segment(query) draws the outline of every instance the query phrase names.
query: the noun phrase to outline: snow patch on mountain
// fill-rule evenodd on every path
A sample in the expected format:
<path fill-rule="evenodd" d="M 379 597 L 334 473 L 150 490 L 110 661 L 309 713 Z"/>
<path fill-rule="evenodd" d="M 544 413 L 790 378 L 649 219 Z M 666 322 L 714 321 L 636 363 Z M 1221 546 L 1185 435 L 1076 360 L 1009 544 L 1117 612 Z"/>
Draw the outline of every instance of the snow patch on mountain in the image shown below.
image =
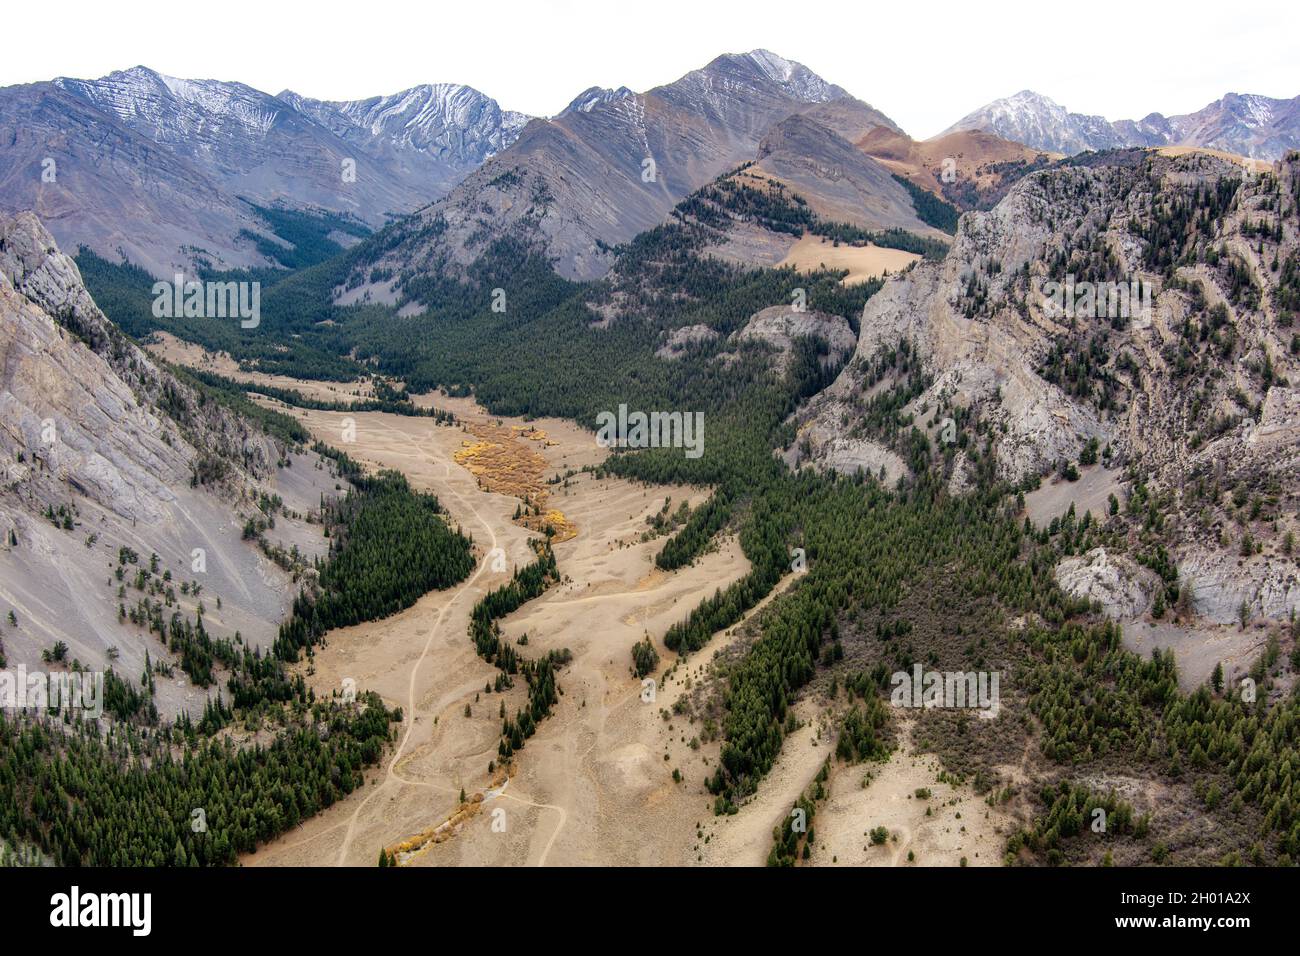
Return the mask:
<path fill-rule="evenodd" d="M 349 133 L 360 129 L 373 139 L 383 141 L 397 148 L 450 157 L 475 165 L 509 147 L 532 118 L 522 113 L 503 110 L 495 100 L 471 87 L 459 83 L 422 84 L 390 95 L 350 101 L 326 101 L 310 99 L 289 91 L 280 94 L 280 98 L 297 110 L 347 138 Z"/>
<path fill-rule="evenodd" d="M 59 87 L 86 100 L 98 108 L 112 113 L 158 142 L 170 142 L 211 132 L 213 127 L 232 123 L 247 133 L 262 136 L 270 130 L 282 110 L 274 98 L 242 84 L 208 80 L 183 79 L 164 75 L 141 65 L 93 80 L 60 77 L 52 81 Z"/>
<path fill-rule="evenodd" d="M 616 89 L 593 86 L 585 90 L 572 100 L 562 113 L 579 112 L 588 113 L 600 106 L 637 95 L 625 86 L 621 86 Z"/>

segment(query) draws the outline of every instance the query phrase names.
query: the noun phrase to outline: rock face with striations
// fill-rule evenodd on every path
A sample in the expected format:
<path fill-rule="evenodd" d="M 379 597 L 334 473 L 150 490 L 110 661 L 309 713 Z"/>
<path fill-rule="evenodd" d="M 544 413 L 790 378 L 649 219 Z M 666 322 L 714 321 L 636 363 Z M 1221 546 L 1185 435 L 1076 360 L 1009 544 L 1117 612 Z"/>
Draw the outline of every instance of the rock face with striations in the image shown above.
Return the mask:
<path fill-rule="evenodd" d="M 229 412 L 200 401 L 190 389 L 159 368 L 104 317 L 83 286 L 75 263 L 60 251 L 34 215 L 27 213 L 0 222 L 0 446 L 11 480 L 41 506 L 62 502 L 67 486 L 127 519 L 148 521 L 157 517 L 162 503 L 172 498 L 168 485 L 189 480 L 203 449 L 256 475 L 266 475 L 283 453 L 272 441 Z M 157 403 L 165 399 L 172 414 L 160 413 Z"/>
<path fill-rule="evenodd" d="M 155 581 L 200 583 L 207 601 L 203 619 L 209 633 L 266 650 L 297 589 L 292 576 L 243 535 L 249 519 L 275 517 L 265 543 L 312 558 L 324 549 L 318 526 L 302 520 L 336 484 L 319 459 L 286 447 L 245 418 L 156 363 L 104 317 L 83 286 L 76 266 L 58 247 L 33 214 L 0 219 L 0 605 L 13 610 L 18 624 L 5 628 L 0 650 L 11 664 L 42 667 L 42 652 L 62 640 L 72 661 L 134 677 L 150 663 L 177 663 L 143 621 L 162 615 L 194 619 L 198 613 L 198 590 L 137 590 L 130 586 L 140 564 L 156 570 Z M 199 713 L 217 685 L 206 690 L 180 680 L 158 680 L 157 705 L 165 712 Z"/>

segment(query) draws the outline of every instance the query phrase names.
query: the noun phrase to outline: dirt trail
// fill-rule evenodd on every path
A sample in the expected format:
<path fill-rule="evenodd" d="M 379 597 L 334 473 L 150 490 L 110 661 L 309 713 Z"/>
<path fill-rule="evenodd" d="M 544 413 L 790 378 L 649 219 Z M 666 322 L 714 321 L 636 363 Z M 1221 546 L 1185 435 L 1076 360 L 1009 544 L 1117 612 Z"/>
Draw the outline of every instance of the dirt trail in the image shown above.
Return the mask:
<path fill-rule="evenodd" d="M 421 666 L 427 657 L 450 606 L 468 592 L 472 591 L 489 566 L 488 562 L 479 562 L 478 567 L 462 586 L 454 590 L 449 600 L 438 611 L 420 655 L 410 672 L 405 713 L 412 715 L 416 713 L 415 702 L 416 679 Z M 344 865 L 347 861 L 355 833 L 357 819 L 373 797 L 377 796 L 395 775 L 395 769 L 402 757 L 415 725 L 414 719 L 407 719 L 406 729 L 386 768 L 384 777 L 372 791 L 359 804 L 349 820 L 336 865 Z M 491 548 L 497 547 L 497 537 L 492 527 L 480 514 L 473 504 L 467 501 L 458 490 L 448 487 L 451 493 L 462 507 L 470 512 L 477 523 L 485 529 L 491 540 Z M 444 477 L 450 476 L 450 466 L 443 464 Z M 390 433 L 395 430 L 382 423 L 378 424 Z M 431 457 L 417 449 L 415 454 L 422 454 L 432 462 Z"/>

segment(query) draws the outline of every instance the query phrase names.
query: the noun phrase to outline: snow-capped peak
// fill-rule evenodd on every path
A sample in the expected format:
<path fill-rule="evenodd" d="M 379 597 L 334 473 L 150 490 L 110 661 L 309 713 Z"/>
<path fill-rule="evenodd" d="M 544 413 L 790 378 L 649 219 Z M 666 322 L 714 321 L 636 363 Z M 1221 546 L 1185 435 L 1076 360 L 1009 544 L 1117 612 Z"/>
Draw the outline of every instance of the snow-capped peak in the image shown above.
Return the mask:
<path fill-rule="evenodd" d="M 762 49 L 756 49 L 745 55 L 752 61 L 767 75 L 772 79 L 780 83 L 788 82 L 795 72 L 796 64 L 768 50 Z"/>
<path fill-rule="evenodd" d="M 1267 126 L 1273 122 L 1279 101 L 1261 95 L 1228 93 L 1220 102 L 1224 108 L 1238 118 L 1249 128 L 1257 128 Z"/>
<path fill-rule="evenodd" d="M 1047 119 L 1063 123 L 1068 115 L 1066 108 L 1051 98 L 1030 90 L 1023 90 L 1011 96 L 993 101 L 984 109 L 991 115 L 1004 117 L 1017 124 L 1041 123 Z"/>
<path fill-rule="evenodd" d="M 945 132 L 974 129 L 986 130 L 1009 140 L 1042 149 L 1074 154 L 1087 149 L 1111 148 L 1122 144 L 1122 140 L 1112 125 L 1102 117 L 1069 112 L 1066 107 L 1044 95 L 1027 89 L 1010 96 L 995 100 L 961 120 Z"/>
<path fill-rule="evenodd" d="M 1166 116 L 1153 111 L 1139 120 L 1109 121 L 1102 116 L 1074 113 L 1045 96 L 1026 89 L 1014 95 L 993 101 L 954 124 L 946 133 L 977 128 L 1035 148 L 1072 154 L 1088 150 L 1175 145 L 1209 147 L 1243 155 L 1275 157 L 1296 146 L 1300 139 L 1288 118 L 1295 116 L 1300 99 L 1279 100 L 1260 95 L 1230 93 L 1192 114 Z"/>
<path fill-rule="evenodd" d="M 563 112 L 579 112 L 588 113 L 597 107 L 619 100 L 636 96 L 633 92 L 625 86 L 614 89 L 593 86 L 585 90 L 572 100 Z"/>

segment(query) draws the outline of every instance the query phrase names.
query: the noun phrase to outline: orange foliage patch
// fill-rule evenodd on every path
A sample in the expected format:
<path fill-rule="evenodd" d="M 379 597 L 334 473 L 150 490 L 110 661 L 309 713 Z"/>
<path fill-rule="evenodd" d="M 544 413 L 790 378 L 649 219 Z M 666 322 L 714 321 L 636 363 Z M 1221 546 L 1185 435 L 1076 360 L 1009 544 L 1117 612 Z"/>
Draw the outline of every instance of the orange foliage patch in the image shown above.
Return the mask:
<path fill-rule="evenodd" d="M 526 445 L 527 440 L 548 445 L 555 444 L 547 436 L 544 430 L 530 426 L 504 426 L 491 423 L 469 423 L 463 427 L 474 439 L 462 441 L 462 450 L 455 453 L 455 460 L 473 474 L 482 490 L 514 496 L 524 502 L 529 512 L 516 519 L 518 523 L 542 534 L 550 527 L 555 542 L 569 540 L 577 535 L 578 528 L 559 510 L 546 508 L 549 495 L 544 477 L 547 464 L 543 455 Z"/>

